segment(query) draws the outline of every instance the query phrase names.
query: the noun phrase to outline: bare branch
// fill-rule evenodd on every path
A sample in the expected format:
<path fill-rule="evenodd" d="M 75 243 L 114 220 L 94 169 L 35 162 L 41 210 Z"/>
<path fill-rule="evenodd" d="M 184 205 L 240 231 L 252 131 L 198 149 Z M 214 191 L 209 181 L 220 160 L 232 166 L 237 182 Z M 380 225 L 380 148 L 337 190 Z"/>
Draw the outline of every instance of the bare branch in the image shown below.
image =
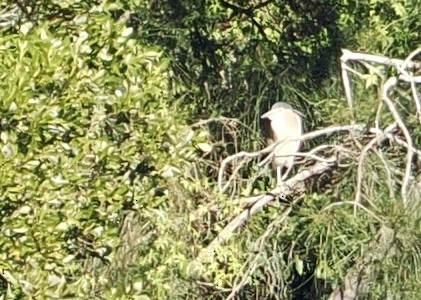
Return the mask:
<path fill-rule="evenodd" d="M 228 164 L 235 160 L 244 159 L 250 159 L 262 156 L 262 155 L 273 152 L 274 149 L 279 145 L 290 141 L 305 140 L 311 139 L 323 135 L 329 135 L 336 132 L 341 132 L 345 131 L 350 132 L 356 132 L 354 131 L 362 132 L 364 129 L 364 125 L 360 124 L 354 124 L 356 125 L 333 126 L 311 132 L 303 135 L 299 138 L 291 139 L 284 140 L 277 143 L 274 143 L 267 147 L 259 151 L 253 152 L 249 152 L 243 151 L 236 154 L 230 156 L 226 158 L 222 161 L 218 176 L 218 186 L 220 191 L 223 192 L 228 188 L 229 182 L 223 186 L 222 184 L 225 171 Z"/>
<path fill-rule="evenodd" d="M 421 52 L 421 47 L 413 52 L 404 60 L 391 58 L 383 56 L 362 53 L 352 52 L 346 49 L 342 49 L 341 63 L 343 84 L 344 84 L 345 96 L 349 106 L 352 110 L 353 104 L 353 99 L 351 85 L 348 71 L 361 76 L 360 74 L 348 66 L 348 61 L 355 61 L 370 69 L 375 68 L 366 63 L 375 63 L 394 67 L 403 75 L 399 75 L 399 79 L 410 83 L 416 104 L 418 113 L 420 117 L 420 124 L 421 122 L 421 105 L 415 89 L 415 83 L 421 83 L 421 76 L 412 77 L 407 71 L 408 68 L 414 70 L 421 69 L 421 62 L 412 60 L 417 54 Z M 377 71 L 375 73 L 379 75 Z"/>
<path fill-rule="evenodd" d="M 342 57 L 341 59 L 341 67 L 342 71 L 341 71 L 343 83 L 344 85 L 345 94 L 348 104 L 352 111 L 353 104 L 352 106 L 352 90 L 350 84 L 351 81 L 350 80 L 348 74 L 347 69 L 351 69 L 346 65 L 346 61 L 342 61 Z"/>
<path fill-rule="evenodd" d="M 253 129 L 249 126 L 242 122 L 238 119 L 234 118 L 230 118 L 221 116 L 222 117 L 210 118 L 203 120 L 201 120 L 197 122 L 190 125 L 191 128 L 194 128 L 206 125 L 213 122 L 218 122 L 224 124 L 238 124 L 250 131 L 253 131 Z"/>
<path fill-rule="evenodd" d="M 380 130 L 377 130 L 376 128 L 372 128 L 369 130 L 371 133 L 380 134 L 385 134 L 389 140 L 393 141 L 407 149 L 409 149 L 410 145 L 409 147 L 408 143 L 401 139 L 397 136 L 391 133 L 387 133 Z M 421 150 L 418 149 L 413 146 L 412 145 L 411 150 L 418 154 L 417 155 L 421 156 Z M 389 126 L 391 126 L 390 124 Z"/>
<path fill-rule="evenodd" d="M 409 182 L 411 174 L 411 166 L 414 153 L 413 148 L 413 144 L 411 136 L 405 124 L 402 120 L 394 105 L 392 101 L 388 95 L 390 89 L 397 84 L 398 80 L 396 77 L 391 77 L 385 82 L 383 89 L 383 99 L 386 103 L 388 105 L 389 109 L 398 125 L 402 131 L 405 137 L 406 141 L 408 145 L 407 152 L 407 160 L 404 179 L 402 184 L 401 193 L 404 204 L 405 207 L 407 203 L 407 193 L 409 186 Z"/>
<path fill-rule="evenodd" d="M 250 206 L 244 210 L 228 224 L 208 246 L 200 252 L 196 260 L 196 261 L 201 263 L 205 258 L 209 258 L 214 256 L 216 248 L 221 244 L 230 239 L 236 229 L 243 225 L 245 222 L 258 212 L 270 202 L 274 200 L 276 196 L 280 195 L 284 197 L 291 194 L 296 191 L 304 189 L 304 181 L 309 178 L 322 173 L 328 170 L 336 164 L 339 156 L 333 155 L 324 162 L 317 163 L 309 169 L 300 172 L 285 182 L 284 185 L 277 187 L 267 194 L 263 195 L 255 196 L 243 199 L 242 202 L 250 204 Z"/>
<path fill-rule="evenodd" d="M 278 216 L 268 227 L 264 234 L 260 236 L 257 242 L 259 243 L 259 250 L 257 254 L 254 258 L 252 262 L 250 263 L 251 267 L 247 267 L 247 270 L 244 275 L 240 274 L 243 279 L 239 283 L 235 285 L 226 299 L 227 300 L 233 299 L 239 291 L 243 288 L 251 274 L 253 274 L 258 266 L 257 262 L 263 252 L 263 250 L 267 237 L 271 234 L 275 227 L 279 225 L 288 217 L 292 210 L 293 206 L 291 205 L 283 211 L 282 215 Z"/>
<path fill-rule="evenodd" d="M 379 144 L 383 142 L 387 138 L 387 134 L 388 134 L 392 133 L 397 127 L 397 123 L 393 123 L 386 128 L 385 131 L 380 134 L 377 131 L 377 136 L 370 141 L 364 148 L 360 155 L 358 163 L 357 176 L 357 182 L 356 193 L 354 203 L 355 203 L 354 208 L 354 214 L 356 217 L 356 213 L 357 207 L 360 204 L 361 200 L 362 187 L 363 171 L 364 162 L 368 152 L 375 144 Z"/>
<path fill-rule="evenodd" d="M 406 60 L 390 58 L 385 56 L 368 54 L 364 53 L 352 52 L 346 49 L 342 49 L 341 61 L 345 62 L 350 61 L 361 61 L 370 62 L 397 67 L 403 66 L 407 67 L 411 69 L 421 69 L 421 62 L 406 61 Z M 418 51 L 420 50 L 415 50 Z"/>

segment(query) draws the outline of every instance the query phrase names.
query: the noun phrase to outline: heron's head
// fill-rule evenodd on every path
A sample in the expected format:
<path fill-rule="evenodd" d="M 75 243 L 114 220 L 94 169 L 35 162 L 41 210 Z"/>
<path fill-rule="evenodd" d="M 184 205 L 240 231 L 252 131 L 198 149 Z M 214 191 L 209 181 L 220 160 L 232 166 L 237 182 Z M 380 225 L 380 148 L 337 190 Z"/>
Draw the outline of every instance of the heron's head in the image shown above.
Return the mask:
<path fill-rule="evenodd" d="M 299 112 L 295 111 L 291 105 L 285 102 L 275 102 L 277 103 L 273 104 L 270 110 L 262 115 L 261 118 L 263 119 L 267 118 L 270 120 L 271 120 L 275 117 L 281 113 L 288 111 L 297 113 Z"/>

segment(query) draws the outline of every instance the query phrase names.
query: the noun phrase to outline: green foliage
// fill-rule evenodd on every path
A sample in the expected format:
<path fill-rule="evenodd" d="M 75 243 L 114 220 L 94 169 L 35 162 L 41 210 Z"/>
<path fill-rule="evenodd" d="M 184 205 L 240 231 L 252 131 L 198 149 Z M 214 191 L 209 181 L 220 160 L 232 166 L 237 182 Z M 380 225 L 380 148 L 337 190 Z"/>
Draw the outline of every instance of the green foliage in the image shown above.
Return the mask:
<path fill-rule="evenodd" d="M 237 151 L 261 149 L 259 114 L 276 101 L 288 101 L 306 115 L 306 130 L 356 121 L 373 125 L 381 80 L 372 72 L 353 85 L 356 116 L 346 109 L 337 62 L 340 47 L 404 57 L 420 44 L 419 1 L 405 0 L 362 2 L 326 0 L 309 1 L 155 1 L 133 0 L 105 1 L 5 1 L 0 4 L 0 227 L 1 262 L 0 291 L 8 299 L 37 298 L 176 299 L 225 299 L 237 284 L 244 283 L 238 294 L 239 299 L 327 299 L 331 290 L 343 281 L 350 268 L 373 256 L 368 299 L 400 298 L 414 300 L 419 293 L 420 260 L 419 191 L 411 189 L 412 209 L 402 209 L 399 191 L 404 154 L 398 146 L 385 147 L 382 159 L 369 152 L 363 172 L 361 208 L 354 209 L 357 173 L 355 164 L 307 183 L 308 192 L 293 200 L 288 217 L 281 217 L 282 211 L 290 207 L 269 208 L 251 218 L 228 242 L 217 247 L 215 257 L 196 269 L 195 259 L 243 209 L 236 198 L 270 189 L 268 176 L 256 176 L 260 170 L 252 161 L 240 175 L 246 179 L 230 190 L 230 195 L 221 195 L 216 188 L 217 171 L 222 158 Z M 421 137 L 410 93 L 402 87 L 393 96 L 405 123 L 409 124 L 415 145 L 420 145 Z M 393 244 L 380 259 L 371 246 L 379 237 L 379 228 L 388 227 L 393 233 Z M 305 145 L 336 142 L 334 137 L 324 137 Z M 393 118 L 382 108 L 381 124 L 388 124 Z M 396 172 L 388 175 L 383 165 L 385 161 Z M 394 185 L 387 185 L 390 176 Z"/>
<path fill-rule="evenodd" d="M 356 27 L 357 31 L 355 36 L 355 40 L 359 48 L 363 51 L 379 53 L 397 57 L 406 56 L 412 50 L 419 46 L 419 11 L 421 8 L 419 1 L 407 0 L 385 1 L 379 0 L 368 1 L 367 5 L 355 7 L 355 14 L 349 17 L 354 18 L 347 21 L 351 24 L 358 18 L 358 22 L 361 27 Z"/>
<path fill-rule="evenodd" d="M 79 297 L 110 296 L 127 292 L 125 285 L 117 285 L 114 292 L 110 287 L 115 285 L 99 271 L 107 265 L 116 266 L 116 250 L 121 246 L 120 228 L 127 210 L 141 214 L 143 224 L 162 224 L 153 230 L 164 230 L 171 225 L 160 222 L 166 214 L 164 210 L 174 198 L 171 191 L 175 178 L 189 175 L 188 162 L 197 159 L 192 141 L 197 137 L 185 124 L 186 113 L 174 100 L 172 93 L 180 88 L 170 76 L 169 61 L 157 47 L 146 46 L 133 38 L 133 28 L 115 22 L 104 6 L 105 13 L 89 13 L 81 8 L 78 17 L 67 26 L 57 28 L 52 21 L 37 25 L 26 21 L 17 33 L 5 35 L 1 38 L 0 66 L 1 130 L 1 216 L 2 270 L 10 298 L 26 295 L 34 297 Z M 158 269 L 160 262 L 146 256 L 146 261 L 136 263 L 143 272 L 141 278 L 131 278 L 137 285 L 136 295 L 145 294 L 142 284 L 154 295 L 150 286 L 142 283 L 141 279 L 159 286 L 167 271 Z M 172 244 L 156 239 L 153 250 L 165 253 Z M 177 255 L 175 251 L 162 261 Z M 182 203 L 172 204 L 184 209 Z M 169 265 L 178 264 L 175 259 Z"/>

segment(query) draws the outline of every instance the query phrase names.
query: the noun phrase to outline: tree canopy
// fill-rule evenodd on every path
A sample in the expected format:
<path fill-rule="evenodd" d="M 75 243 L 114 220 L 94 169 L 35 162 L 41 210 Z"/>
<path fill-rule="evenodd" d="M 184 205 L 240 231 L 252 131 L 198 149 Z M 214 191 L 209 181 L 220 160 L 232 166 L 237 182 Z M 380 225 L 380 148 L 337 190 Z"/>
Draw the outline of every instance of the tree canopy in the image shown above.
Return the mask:
<path fill-rule="evenodd" d="M 421 25 L 420 20 L 421 2 L 417 0 L 376 0 L 360 1 L 314 0 L 308 1 L 274 0 L 94 0 L 5 0 L 0 5 L 0 232 L 0 296 L 5 299 L 358 299 L 418 299 L 421 289 Z M 271 151 L 262 139 L 260 115 L 278 101 L 285 101 L 303 113 L 305 132 L 294 170 L 284 185 L 276 186 L 269 160 Z"/>

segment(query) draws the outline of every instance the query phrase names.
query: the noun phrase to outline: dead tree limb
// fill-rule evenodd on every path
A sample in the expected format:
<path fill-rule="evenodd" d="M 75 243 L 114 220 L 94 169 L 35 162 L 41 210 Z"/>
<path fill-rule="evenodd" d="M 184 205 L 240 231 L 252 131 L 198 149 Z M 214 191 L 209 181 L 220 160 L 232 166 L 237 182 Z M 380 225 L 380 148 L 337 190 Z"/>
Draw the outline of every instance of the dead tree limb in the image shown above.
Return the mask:
<path fill-rule="evenodd" d="M 277 143 L 274 143 L 267 147 L 259 151 L 253 152 L 242 151 L 226 158 L 222 161 L 218 176 L 218 185 L 220 192 L 224 192 L 229 186 L 235 175 L 235 173 L 231 175 L 228 181 L 224 186 L 223 181 L 224 175 L 228 164 L 236 160 L 245 160 L 260 157 L 265 154 L 272 153 L 277 146 L 292 140 L 299 140 L 297 139 L 286 139 L 288 140 L 281 141 Z M 318 130 L 302 135 L 300 139 L 301 141 L 311 139 L 323 135 L 328 135 L 339 132 L 357 132 L 362 133 L 364 130 L 364 125 L 360 124 L 355 124 L 353 125 L 333 126 Z"/>
<path fill-rule="evenodd" d="M 285 197 L 304 188 L 304 180 L 323 173 L 335 166 L 340 158 L 339 156 L 335 155 L 326 159 L 322 162 L 317 163 L 309 169 L 301 171 L 293 177 L 286 181 L 284 185 L 276 188 L 266 194 L 242 199 L 241 202 L 248 204 L 248 208 L 245 209 L 229 223 L 207 247 L 200 252 L 196 260 L 198 262 L 202 262 L 206 259 L 212 258 L 215 254 L 216 248 L 230 239 L 234 233 L 234 231 L 244 224 L 249 219 L 265 207 L 270 202 L 274 200 L 277 196 Z"/>
<path fill-rule="evenodd" d="M 401 73 L 398 79 L 411 84 L 411 88 L 414 94 L 415 87 L 415 83 L 421 83 L 421 76 L 410 76 L 407 69 L 416 70 L 421 70 L 421 62 L 412 60 L 415 56 L 421 52 L 421 47 L 409 55 L 405 60 L 386 57 L 384 56 L 353 52 L 346 49 L 342 49 L 341 64 L 341 71 L 345 93 L 348 105 L 352 110 L 353 106 L 353 100 L 350 77 L 348 72 L 355 73 L 357 72 L 349 66 L 349 62 L 355 62 L 363 64 L 363 65 L 373 67 L 369 63 L 373 63 L 395 67 L 395 69 Z M 415 104 L 416 104 L 419 116 L 421 114 L 421 105 L 419 102 L 418 96 L 413 100 L 418 99 Z M 414 95 L 417 95 L 416 90 Z"/>

